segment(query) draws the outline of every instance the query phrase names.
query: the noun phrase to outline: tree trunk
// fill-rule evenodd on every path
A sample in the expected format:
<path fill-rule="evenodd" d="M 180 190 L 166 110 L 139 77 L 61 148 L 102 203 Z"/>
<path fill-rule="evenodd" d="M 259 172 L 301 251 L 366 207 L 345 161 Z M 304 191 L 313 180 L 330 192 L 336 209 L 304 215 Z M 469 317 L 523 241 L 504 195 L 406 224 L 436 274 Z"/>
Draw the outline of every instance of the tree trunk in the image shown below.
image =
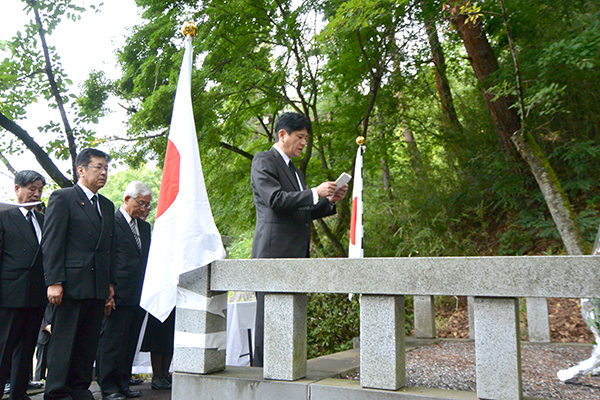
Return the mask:
<path fill-rule="evenodd" d="M 512 140 L 518 150 L 529 165 L 542 193 L 567 251 L 571 255 L 583 255 L 588 254 L 588 247 L 577 223 L 568 198 L 563 190 L 557 177 L 552 167 L 535 140 L 530 133 L 513 135 Z"/>
<path fill-rule="evenodd" d="M 471 64 L 477 78 L 482 85 L 483 94 L 488 108 L 491 114 L 494 125 L 505 153 L 515 160 L 519 160 L 517 153 L 511 143 L 511 136 L 521 129 L 520 119 L 516 109 L 510 107 L 517 102 L 513 97 L 502 96 L 495 100 L 493 94 L 488 91 L 491 85 L 488 77 L 498 70 L 499 66 L 497 59 L 482 27 L 481 23 L 477 23 L 467 22 L 467 16 L 463 15 L 459 15 L 452 20 L 457 28 L 469 57 Z"/>
<path fill-rule="evenodd" d="M 446 72 L 446 66 L 445 57 L 438 36 L 436 27 L 433 21 L 425 22 L 426 33 L 428 37 L 435 69 L 435 75 L 436 85 L 440 98 L 444 120 L 444 124 L 449 128 L 453 136 L 462 135 L 464 130 L 462 125 L 458 119 L 456 111 L 454 106 L 451 92 Z"/>
<path fill-rule="evenodd" d="M 34 12 L 39 36 L 40 36 L 45 62 L 45 71 L 60 114 L 63 124 L 71 158 L 73 178 L 74 182 L 78 180 L 76 161 L 77 152 L 74 135 L 69 123 L 64 106 L 63 100 L 56 83 L 49 53 L 45 37 L 45 33 L 39 13 L 36 0 L 28 0 Z"/>
<path fill-rule="evenodd" d="M 55 182 L 61 187 L 69 187 L 74 184 L 67 178 L 66 178 L 53 162 L 48 155 L 34 140 L 28 133 L 14 122 L 10 120 L 0 112 L 0 126 L 9 131 L 22 141 L 25 145 L 35 156 L 37 160 L 42 167 Z"/>
<path fill-rule="evenodd" d="M 0 158 L 7 168 L 13 175 L 13 177 L 16 176 L 17 172 L 18 172 L 12 165 L 6 157 L 0 151 Z"/>
<path fill-rule="evenodd" d="M 317 219 L 316 221 L 318 225 L 325 235 L 330 241 L 335 251 L 335 255 L 338 257 L 347 257 L 347 255 L 344 247 L 330 229 L 326 223 L 323 219 Z"/>
<path fill-rule="evenodd" d="M 423 179 L 422 178 L 421 173 L 423 171 L 421 154 L 418 148 L 412 131 L 407 128 L 403 128 L 403 133 L 407 146 L 409 150 L 411 164 L 419 180 Z"/>

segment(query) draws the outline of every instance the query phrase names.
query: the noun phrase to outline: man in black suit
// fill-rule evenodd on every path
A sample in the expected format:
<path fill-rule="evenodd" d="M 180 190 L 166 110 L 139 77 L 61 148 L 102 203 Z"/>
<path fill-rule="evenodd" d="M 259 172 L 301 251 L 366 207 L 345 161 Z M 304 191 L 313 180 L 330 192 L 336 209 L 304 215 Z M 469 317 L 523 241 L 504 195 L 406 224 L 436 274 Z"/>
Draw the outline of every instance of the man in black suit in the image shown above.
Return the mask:
<path fill-rule="evenodd" d="M 116 258 L 117 290 L 115 297 L 116 309 L 104 318 L 103 327 L 98 349 L 97 365 L 99 374 L 99 381 L 104 399 L 121 399 L 141 396 L 141 392 L 129 388 L 132 366 L 145 311 L 139 306 L 150 244 L 151 231 L 150 224 L 140 218 L 150 206 L 152 198 L 152 191 L 144 182 L 132 181 L 124 192 L 124 203 L 115 214 L 116 236 Z"/>
<path fill-rule="evenodd" d="M 42 244 L 48 300 L 56 306 L 52 323 L 52 335 L 48 349 L 48 370 L 44 399 L 49 400 L 92 400 L 93 396 L 89 390 L 105 304 L 113 299 L 116 284 L 114 206 L 110 200 L 96 193 L 107 182 L 109 156 L 100 150 L 88 148 L 81 151 L 76 159 L 78 182 L 74 187 L 56 190 L 49 199 L 46 215 Z"/>
<path fill-rule="evenodd" d="M 277 141 L 271 149 L 258 153 L 252 160 L 251 180 L 256 210 L 256 225 L 251 258 L 309 258 L 311 228 L 311 220 L 335 214 L 335 202 L 342 200 L 348 188 L 347 184 L 336 191 L 336 182 L 324 182 L 312 189 L 308 188 L 303 173 L 293 165 L 292 159 L 300 156 L 312 131 L 311 122 L 301 114 L 288 112 L 281 115 L 277 120 L 275 126 Z M 264 293 L 257 293 L 257 309 L 256 314 L 254 366 L 263 367 L 264 315 Z"/>
<path fill-rule="evenodd" d="M 11 366 L 13 370 L 10 399 L 19 400 L 28 399 L 27 390 L 30 377 L 31 364 L 38 332 L 47 302 L 45 292 L 42 263 L 43 259 L 39 243 L 41 239 L 44 216 L 30 206 L 7 210 L 0 213 L 0 388 L 4 387 L 11 374 Z M 21 171 L 15 175 L 15 190 L 18 204 L 40 201 L 45 181 L 42 175 L 34 171 Z"/>

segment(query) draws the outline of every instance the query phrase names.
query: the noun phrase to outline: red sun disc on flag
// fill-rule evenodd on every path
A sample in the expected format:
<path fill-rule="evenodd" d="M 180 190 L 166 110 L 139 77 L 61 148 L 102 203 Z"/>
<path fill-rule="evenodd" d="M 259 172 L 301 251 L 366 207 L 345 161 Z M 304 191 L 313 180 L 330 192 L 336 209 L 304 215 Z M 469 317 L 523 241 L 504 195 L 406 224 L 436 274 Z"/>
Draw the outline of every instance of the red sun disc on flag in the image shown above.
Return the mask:
<path fill-rule="evenodd" d="M 170 139 L 168 142 L 162 178 L 157 211 L 156 218 L 159 218 L 171 205 L 177 196 L 179 189 L 180 163 L 180 155 L 176 147 Z"/>
<path fill-rule="evenodd" d="M 350 236 L 351 244 L 354 245 L 356 244 L 356 232 L 357 210 L 357 200 L 356 196 L 353 200 L 352 207 L 351 223 L 350 232 Z"/>

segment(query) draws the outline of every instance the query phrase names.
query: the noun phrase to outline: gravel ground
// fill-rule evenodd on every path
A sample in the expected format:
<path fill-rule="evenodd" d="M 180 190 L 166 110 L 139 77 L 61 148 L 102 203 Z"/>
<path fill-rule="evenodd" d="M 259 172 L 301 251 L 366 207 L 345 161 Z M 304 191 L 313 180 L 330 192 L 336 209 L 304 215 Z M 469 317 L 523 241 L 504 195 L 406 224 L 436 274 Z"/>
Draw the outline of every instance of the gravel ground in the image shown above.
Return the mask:
<path fill-rule="evenodd" d="M 580 400 L 600 400 L 600 377 L 589 377 L 583 378 L 575 384 L 564 384 L 555 376 L 558 370 L 568 368 L 590 357 L 591 351 L 591 346 L 576 346 L 560 344 L 540 345 L 522 343 L 522 360 L 524 396 L 545 399 Z M 420 347 L 407 353 L 406 362 L 407 386 L 420 386 L 445 389 L 476 391 L 475 348 L 473 341 L 451 341 L 445 340 L 439 344 Z M 348 376 L 349 379 L 359 379 L 359 373 Z"/>

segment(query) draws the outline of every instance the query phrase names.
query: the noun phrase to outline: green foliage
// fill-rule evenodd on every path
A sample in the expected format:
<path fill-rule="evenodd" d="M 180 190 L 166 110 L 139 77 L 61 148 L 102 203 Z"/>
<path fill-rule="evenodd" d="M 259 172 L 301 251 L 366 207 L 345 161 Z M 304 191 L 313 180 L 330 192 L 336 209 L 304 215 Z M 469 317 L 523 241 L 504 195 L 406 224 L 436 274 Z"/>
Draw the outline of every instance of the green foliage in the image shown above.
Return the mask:
<path fill-rule="evenodd" d="M 109 96 L 109 92 L 112 88 L 112 84 L 105 76 L 104 72 L 100 71 L 91 71 L 88 78 L 82 86 L 82 92 L 80 97 L 76 98 L 76 102 L 80 109 L 79 111 L 79 115 L 83 120 L 98 123 L 98 118 L 107 115 L 108 110 L 105 104 Z"/>
<path fill-rule="evenodd" d="M 115 205 L 115 210 L 123 204 L 123 195 L 128 184 L 132 181 L 137 180 L 145 183 L 153 190 L 152 202 L 151 200 L 152 209 L 146 220 L 152 225 L 155 219 L 159 192 L 162 174 L 162 170 L 157 168 L 151 170 L 144 166 L 142 168 L 136 169 L 130 169 L 117 172 L 113 174 L 109 170 L 109 177 L 107 183 L 101 190 L 101 194 L 110 199 Z"/>
<path fill-rule="evenodd" d="M 310 294 L 307 311 L 308 315 L 307 325 L 308 339 L 308 359 L 341 351 L 347 350 L 352 348 L 352 339 L 359 336 L 359 295 L 354 295 L 351 301 L 346 294 Z"/>

